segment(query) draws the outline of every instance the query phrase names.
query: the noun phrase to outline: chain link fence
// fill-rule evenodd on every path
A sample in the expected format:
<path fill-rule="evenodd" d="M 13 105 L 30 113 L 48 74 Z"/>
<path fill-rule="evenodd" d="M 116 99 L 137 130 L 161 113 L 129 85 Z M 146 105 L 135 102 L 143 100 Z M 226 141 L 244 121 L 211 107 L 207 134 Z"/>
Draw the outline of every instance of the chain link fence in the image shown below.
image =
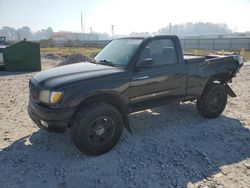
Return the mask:
<path fill-rule="evenodd" d="M 239 50 L 244 49 L 250 51 L 250 38 L 226 38 L 218 39 L 214 38 L 216 39 L 181 39 L 182 48 L 185 49 L 191 49 L 214 50 L 230 50 L 228 51 L 235 50 Z"/>

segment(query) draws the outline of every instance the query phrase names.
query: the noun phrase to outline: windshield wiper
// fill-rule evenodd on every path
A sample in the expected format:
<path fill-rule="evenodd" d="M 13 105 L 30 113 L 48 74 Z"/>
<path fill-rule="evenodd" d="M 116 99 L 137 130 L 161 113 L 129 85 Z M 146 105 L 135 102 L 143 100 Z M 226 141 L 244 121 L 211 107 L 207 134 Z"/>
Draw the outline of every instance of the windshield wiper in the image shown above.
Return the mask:
<path fill-rule="evenodd" d="M 105 60 L 107 59 L 103 59 L 98 62 L 101 64 L 112 66 L 115 67 L 119 67 L 120 65 L 113 62 L 114 61 Z"/>

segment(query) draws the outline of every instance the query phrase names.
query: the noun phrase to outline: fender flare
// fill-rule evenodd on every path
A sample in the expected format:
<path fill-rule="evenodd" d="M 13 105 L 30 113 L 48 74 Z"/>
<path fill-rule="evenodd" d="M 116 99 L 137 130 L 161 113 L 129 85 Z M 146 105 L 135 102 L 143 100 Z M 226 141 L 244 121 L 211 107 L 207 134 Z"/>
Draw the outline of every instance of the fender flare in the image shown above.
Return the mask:
<path fill-rule="evenodd" d="M 93 93 L 85 96 L 82 98 L 81 99 L 77 105 L 76 105 L 78 109 L 82 106 L 93 100 L 93 102 L 104 102 L 109 104 L 115 107 L 120 113 L 122 117 L 125 128 L 129 131 L 128 132 L 132 134 L 132 130 L 129 122 L 128 113 L 128 107 L 127 109 L 128 101 L 127 103 L 126 99 L 122 99 L 122 98 L 118 93 L 110 92 L 96 92 L 98 93 Z"/>

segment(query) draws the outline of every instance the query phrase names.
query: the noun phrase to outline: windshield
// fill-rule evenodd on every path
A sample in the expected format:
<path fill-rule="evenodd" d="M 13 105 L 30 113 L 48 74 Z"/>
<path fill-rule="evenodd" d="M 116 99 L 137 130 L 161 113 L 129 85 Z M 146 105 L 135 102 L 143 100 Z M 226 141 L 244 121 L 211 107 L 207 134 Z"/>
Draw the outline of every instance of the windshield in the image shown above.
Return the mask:
<path fill-rule="evenodd" d="M 95 63 L 106 64 L 112 66 L 126 66 L 129 61 L 131 57 L 134 53 L 142 41 L 144 39 L 116 39 L 111 42 L 100 51 L 94 59 L 97 62 Z"/>

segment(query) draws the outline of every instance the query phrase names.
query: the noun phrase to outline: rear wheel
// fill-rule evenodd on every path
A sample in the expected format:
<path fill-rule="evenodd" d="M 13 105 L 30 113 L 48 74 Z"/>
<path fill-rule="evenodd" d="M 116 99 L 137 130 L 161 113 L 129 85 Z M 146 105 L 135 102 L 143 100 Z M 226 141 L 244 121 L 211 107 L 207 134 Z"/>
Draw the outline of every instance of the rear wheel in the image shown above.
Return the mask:
<path fill-rule="evenodd" d="M 218 83 L 212 83 L 208 85 L 204 91 L 200 99 L 197 99 L 197 103 L 196 104 L 198 112 L 204 117 L 207 118 L 215 118 L 221 115 L 221 114 L 225 108 L 227 101 L 227 94 L 225 88 L 222 84 Z"/>
<path fill-rule="evenodd" d="M 71 137 L 73 142 L 80 151 L 86 153 L 93 155 L 97 155 L 102 154 L 110 150 L 116 145 L 119 140 L 123 130 L 123 121 L 120 114 L 117 109 L 112 106 L 108 104 L 102 103 L 92 104 L 85 107 L 76 114 L 73 124 L 70 130 Z"/>

